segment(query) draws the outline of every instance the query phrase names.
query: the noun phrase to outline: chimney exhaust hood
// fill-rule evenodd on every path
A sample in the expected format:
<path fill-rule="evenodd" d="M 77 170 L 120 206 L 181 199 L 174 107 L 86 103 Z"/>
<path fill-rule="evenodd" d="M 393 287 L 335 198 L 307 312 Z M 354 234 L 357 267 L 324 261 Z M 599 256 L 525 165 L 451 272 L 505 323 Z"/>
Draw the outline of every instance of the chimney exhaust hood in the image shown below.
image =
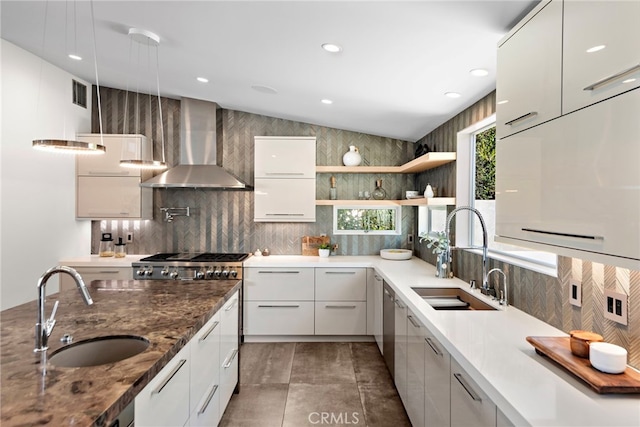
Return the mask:
<path fill-rule="evenodd" d="M 223 137 L 216 132 L 218 104 L 211 102 L 181 97 L 180 164 L 140 184 L 141 187 L 164 188 L 203 188 L 225 190 L 250 190 L 253 188 L 216 164 L 218 146 L 218 139 Z M 220 143 L 220 153 L 222 148 Z"/>

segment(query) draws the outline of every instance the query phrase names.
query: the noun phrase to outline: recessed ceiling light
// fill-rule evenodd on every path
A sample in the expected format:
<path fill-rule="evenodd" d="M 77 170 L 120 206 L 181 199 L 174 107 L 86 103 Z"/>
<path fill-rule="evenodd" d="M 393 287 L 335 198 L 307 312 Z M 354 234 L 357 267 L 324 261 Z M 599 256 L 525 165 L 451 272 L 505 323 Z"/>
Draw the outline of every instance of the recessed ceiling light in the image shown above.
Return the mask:
<path fill-rule="evenodd" d="M 271 87 L 263 85 L 251 85 L 251 89 L 255 90 L 257 92 L 263 93 L 267 93 L 271 95 L 275 95 L 278 91 Z"/>
<path fill-rule="evenodd" d="M 333 101 L 329 99 L 323 99 L 320 101 L 324 104 L 325 104 L 329 105 L 333 103 Z"/>
<path fill-rule="evenodd" d="M 469 71 L 471 75 L 479 77 L 487 76 L 490 73 L 485 69 L 477 68 L 479 69 L 473 69 Z"/>
<path fill-rule="evenodd" d="M 509 102 L 509 100 L 503 100 L 496 103 L 499 105 L 505 104 Z"/>
<path fill-rule="evenodd" d="M 587 53 L 591 53 L 599 51 L 605 48 L 607 46 L 603 45 L 598 45 L 593 47 L 592 47 L 586 50 Z"/>
<path fill-rule="evenodd" d="M 457 98 L 461 97 L 461 94 L 454 92 L 447 92 L 446 91 L 445 96 L 452 98 Z"/>
<path fill-rule="evenodd" d="M 202 83 L 207 83 L 210 81 L 206 78 L 202 77 L 197 77 L 196 80 Z"/>
<path fill-rule="evenodd" d="M 627 79 L 621 82 L 624 84 L 631 83 L 637 80 L 635 79 L 637 78 L 629 78 L 631 79 Z"/>
<path fill-rule="evenodd" d="M 68 54 L 68 57 L 71 59 L 79 61 L 82 60 L 82 57 L 78 56 L 80 55 L 72 54 Z"/>
<path fill-rule="evenodd" d="M 332 53 L 338 53 L 342 51 L 342 47 L 336 44 L 330 43 L 325 43 L 320 46 L 326 51 Z"/>

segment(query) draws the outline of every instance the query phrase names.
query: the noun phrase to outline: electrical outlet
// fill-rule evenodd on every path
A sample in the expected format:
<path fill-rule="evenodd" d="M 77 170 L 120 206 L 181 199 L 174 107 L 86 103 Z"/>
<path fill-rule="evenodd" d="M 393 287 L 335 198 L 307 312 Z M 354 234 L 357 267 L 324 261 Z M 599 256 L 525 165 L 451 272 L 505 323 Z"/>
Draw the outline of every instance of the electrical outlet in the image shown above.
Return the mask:
<path fill-rule="evenodd" d="M 132 243 L 133 241 L 133 234 L 132 232 L 128 232 L 127 234 L 126 232 L 126 243 Z"/>
<path fill-rule="evenodd" d="M 604 315 L 606 319 L 612 320 L 623 325 L 628 325 L 628 316 L 627 312 L 628 302 L 628 296 L 623 293 L 619 293 L 605 288 L 604 293 L 605 300 Z"/>
<path fill-rule="evenodd" d="M 581 282 L 575 279 L 570 279 L 569 296 L 569 300 L 570 304 L 577 307 L 581 307 Z"/>
<path fill-rule="evenodd" d="M 414 236 L 412 234 L 408 234 L 407 237 L 407 243 L 408 245 L 412 245 L 414 241 Z"/>

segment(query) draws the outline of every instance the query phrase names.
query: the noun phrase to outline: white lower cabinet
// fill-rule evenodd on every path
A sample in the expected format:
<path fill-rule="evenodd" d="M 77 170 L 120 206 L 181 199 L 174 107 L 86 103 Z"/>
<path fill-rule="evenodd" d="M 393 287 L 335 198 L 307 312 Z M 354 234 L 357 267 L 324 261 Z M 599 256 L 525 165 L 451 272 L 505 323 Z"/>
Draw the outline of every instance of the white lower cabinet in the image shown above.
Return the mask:
<path fill-rule="evenodd" d="M 156 427 L 169 427 L 182 426 L 188 422 L 190 401 L 189 391 L 190 385 L 190 348 L 187 344 L 149 383 L 137 396 L 135 400 L 135 425 L 139 427 L 143 426 Z"/>
<path fill-rule="evenodd" d="M 420 324 L 410 310 L 407 310 L 407 396 L 406 411 L 413 426 L 424 426 L 425 424 L 425 355 L 424 343 L 425 335 L 425 327 Z"/>
<path fill-rule="evenodd" d="M 451 399 L 450 392 L 451 384 L 450 380 L 451 370 L 450 372 L 451 359 L 450 355 L 428 330 L 426 332 L 424 350 L 424 367 L 425 373 L 424 378 L 425 386 L 424 393 L 425 427 L 438 427 L 451 425 Z"/>
<path fill-rule="evenodd" d="M 481 389 L 460 366 L 455 359 L 451 359 L 451 426 L 479 427 L 496 426 L 497 419 L 496 414 L 497 409 L 496 406 Z"/>
<path fill-rule="evenodd" d="M 407 308 L 404 302 L 396 297 L 395 302 L 394 322 L 395 320 L 394 363 L 394 381 L 400 397 L 406 408 L 408 399 L 407 377 Z"/>
<path fill-rule="evenodd" d="M 224 411 L 238 382 L 238 357 L 239 345 L 238 324 L 239 292 L 235 292 L 223 306 L 149 383 L 135 398 L 135 425 L 152 427 L 199 426 L 216 426 Z"/>
<path fill-rule="evenodd" d="M 315 335 L 366 335 L 366 302 L 354 301 L 324 301 L 322 302 L 315 302 Z"/>
<path fill-rule="evenodd" d="M 69 266 L 75 269 L 81 276 L 86 285 L 88 285 L 94 280 L 133 280 L 133 271 L 131 267 L 78 267 L 70 265 Z M 75 292 L 76 284 L 72 277 L 68 275 L 60 275 L 60 292 Z"/>

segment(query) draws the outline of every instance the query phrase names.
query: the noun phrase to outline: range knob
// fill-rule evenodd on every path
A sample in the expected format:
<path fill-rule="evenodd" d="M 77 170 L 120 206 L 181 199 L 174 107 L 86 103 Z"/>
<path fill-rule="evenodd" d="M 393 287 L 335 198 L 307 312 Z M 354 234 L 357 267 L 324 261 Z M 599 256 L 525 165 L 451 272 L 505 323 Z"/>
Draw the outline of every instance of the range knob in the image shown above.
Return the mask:
<path fill-rule="evenodd" d="M 168 267 L 164 267 L 161 271 L 161 275 L 166 277 L 167 275 L 168 277 L 169 273 Z"/>
<path fill-rule="evenodd" d="M 238 272 L 234 269 L 233 268 L 230 272 L 231 277 L 236 278 L 238 274 Z"/>
<path fill-rule="evenodd" d="M 198 279 L 203 279 L 205 276 L 205 272 L 202 270 L 200 270 L 195 273 L 195 278 Z"/>
<path fill-rule="evenodd" d="M 174 269 L 170 274 L 170 278 L 175 279 L 178 277 L 178 271 Z"/>
<path fill-rule="evenodd" d="M 223 272 L 222 270 L 222 275 L 224 278 L 228 278 L 229 277 L 229 273 L 230 273 L 228 269 L 225 266 Z"/>
<path fill-rule="evenodd" d="M 137 276 L 143 276 L 145 274 L 145 270 L 141 268 L 142 269 L 137 270 L 136 272 Z"/>
<path fill-rule="evenodd" d="M 152 276 L 153 270 L 152 268 L 149 269 L 144 272 L 144 276 L 145 275 L 148 277 Z"/>
<path fill-rule="evenodd" d="M 220 267 L 216 267 L 215 271 L 214 272 L 214 276 L 215 274 L 216 278 L 220 278 L 220 277 L 222 273 L 222 269 L 221 271 Z"/>
<path fill-rule="evenodd" d="M 207 266 L 206 275 L 208 278 L 212 278 L 214 274 L 214 272 L 213 268 Z"/>

